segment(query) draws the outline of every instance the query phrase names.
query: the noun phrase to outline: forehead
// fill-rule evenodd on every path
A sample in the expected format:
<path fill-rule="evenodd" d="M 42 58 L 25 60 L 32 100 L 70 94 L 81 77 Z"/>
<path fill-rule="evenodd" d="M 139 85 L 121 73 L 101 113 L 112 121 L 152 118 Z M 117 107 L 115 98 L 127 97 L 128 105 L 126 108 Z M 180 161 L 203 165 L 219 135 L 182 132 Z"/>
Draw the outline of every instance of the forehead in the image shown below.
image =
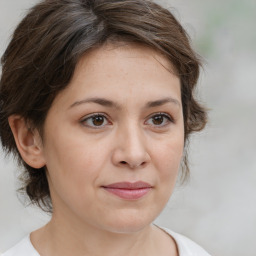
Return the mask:
<path fill-rule="evenodd" d="M 169 72 L 176 74 L 175 69 L 171 62 L 168 58 L 158 51 L 148 46 L 141 44 L 137 43 L 115 42 L 113 43 L 107 43 L 100 47 L 89 51 L 81 58 L 76 67 L 76 71 L 81 68 L 89 68 L 97 65 L 100 66 L 102 62 L 102 60 L 111 62 L 111 60 L 119 60 L 119 64 L 124 64 L 124 60 L 129 65 L 134 59 L 140 60 L 141 65 L 144 60 L 144 63 L 150 61 L 154 60 L 154 65 L 158 64 L 164 68 Z M 141 68 L 146 67 L 146 65 L 142 65 Z"/>
<path fill-rule="evenodd" d="M 151 101 L 161 98 L 164 96 L 175 96 L 179 101 L 180 97 L 180 80 L 175 74 L 171 63 L 167 58 L 151 48 L 136 44 L 108 44 L 96 49 L 92 50 L 84 55 L 77 64 L 73 77 L 67 88 L 56 97 L 64 97 L 63 101 L 71 103 L 70 100 L 77 101 L 82 100 L 86 97 L 91 98 L 95 97 L 110 98 L 123 103 L 133 100 L 132 102 L 144 100 Z"/>

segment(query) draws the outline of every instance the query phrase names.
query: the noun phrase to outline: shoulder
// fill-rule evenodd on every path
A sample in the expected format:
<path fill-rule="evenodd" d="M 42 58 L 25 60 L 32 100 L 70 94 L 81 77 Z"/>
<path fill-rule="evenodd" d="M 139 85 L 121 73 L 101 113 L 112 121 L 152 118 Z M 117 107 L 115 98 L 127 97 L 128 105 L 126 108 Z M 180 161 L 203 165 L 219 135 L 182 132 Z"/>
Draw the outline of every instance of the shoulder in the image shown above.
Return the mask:
<path fill-rule="evenodd" d="M 175 241 L 178 247 L 179 253 L 180 256 L 210 256 L 204 249 L 194 242 L 188 238 L 182 235 L 172 231 L 166 228 L 162 228 L 161 226 L 161 229 L 165 231 L 167 233 L 172 236 L 172 237 Z"/>
<path fill-rule="evenodd" d="M 40 256 L 36 251 L 32 245 L 30 241 L 29 235 L 26 236 L 26 237 L 21 240 L 21 241 L 1 255 L 2 256 Z"/>

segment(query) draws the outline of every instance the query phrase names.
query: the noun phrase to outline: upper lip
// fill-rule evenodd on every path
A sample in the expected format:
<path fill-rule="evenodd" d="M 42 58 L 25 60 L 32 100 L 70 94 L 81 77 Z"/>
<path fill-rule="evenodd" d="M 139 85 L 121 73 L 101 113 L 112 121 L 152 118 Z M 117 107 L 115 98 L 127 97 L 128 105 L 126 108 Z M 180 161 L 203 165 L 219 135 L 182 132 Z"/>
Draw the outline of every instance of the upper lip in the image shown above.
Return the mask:
<path fill-rule="evenodd" d="M 120 182 L 107 185 L 101 187 L 107 188 L 120 189 L 126 189 L 133 190 L 147 188 L 153 188 L 151 187 L 153 186 L 148 183 L 142 181 L 139 181 L 135 182 Z"/>

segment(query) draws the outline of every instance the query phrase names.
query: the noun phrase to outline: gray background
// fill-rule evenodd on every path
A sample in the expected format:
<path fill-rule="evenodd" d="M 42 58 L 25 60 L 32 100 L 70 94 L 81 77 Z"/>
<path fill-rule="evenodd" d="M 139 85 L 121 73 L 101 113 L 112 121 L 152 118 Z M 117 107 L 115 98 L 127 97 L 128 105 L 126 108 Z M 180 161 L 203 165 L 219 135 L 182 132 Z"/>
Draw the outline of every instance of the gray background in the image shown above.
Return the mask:
<path fill-rule="evenodd" d="M 210 120 L 206 130 L 193 137 L 190 147 L 191 177 L 190 181 L 184 185 L 178 185 L 170 201 L 162 215 L 158 218 L 157 223 L 184 234 L 191 238 L 203 246 L 214 256 L 256 256 L 256 246 L 255 242 L 256 232 L 256 159 L 255 155 L 256 137 L 256 117 L 255 113 L 256 101 L 256 0 L 250 0 L 203 1 L 195 0 L 170 0 L 160 2 L 172 10 L 187 30 L 193 40 L 194 48 L 204 57 L 205 67 L 199 82 L 201 100 L 208 104 Z M 17 168 L 11 159 L 4 159 L 3 154 L 0 150 L 0 251 L 3 251 L 14 244 L 27 233 L 45 223 L 49 217 L 33 207 L 26 208 L 20 203 L 15 192 L 17 187 L 16 180 L 18 173 Z M 32 0 L 0 0 L 0 54 L 2 55 L 11 34 L 17 23 L 22 17 L 25 10 L 38 1 Z"/>

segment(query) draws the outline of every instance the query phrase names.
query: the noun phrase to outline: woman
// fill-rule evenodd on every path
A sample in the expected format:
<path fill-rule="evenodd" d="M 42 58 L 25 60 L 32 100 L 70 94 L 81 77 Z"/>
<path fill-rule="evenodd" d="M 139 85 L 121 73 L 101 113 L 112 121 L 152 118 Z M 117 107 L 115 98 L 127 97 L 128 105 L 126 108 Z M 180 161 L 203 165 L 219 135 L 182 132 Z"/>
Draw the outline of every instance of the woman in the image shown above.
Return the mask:
<path fill-rule="evenodd" d="M 199 59 L 190 46 L 188 38 L 184 30 L 170 12 L 151 1 L 139 0 L 45 0 L 35 6 L 18 26 L 2 59 L 3 68 L 0 86 L 1 115 L 0 120 L 0 135 L 4 151 L 15 154 L 24 170 L 24 189 L 32 202 L 52 213 L 50 223 L 33 232 L 2 256 L 19 255 L 33 256 L 72 255 L 149 255 L 167 255 L 174 256 L 199 255 L 209 255 L 202 248 L 183 236 L 151 224 L 163 209 L 172 193 L 182 161 L 184 177 L 188 170 L 185 148 L 190 133 L 203 129 L 206 122 L 206 113 L 192 95 L 199 75 Z"/>

